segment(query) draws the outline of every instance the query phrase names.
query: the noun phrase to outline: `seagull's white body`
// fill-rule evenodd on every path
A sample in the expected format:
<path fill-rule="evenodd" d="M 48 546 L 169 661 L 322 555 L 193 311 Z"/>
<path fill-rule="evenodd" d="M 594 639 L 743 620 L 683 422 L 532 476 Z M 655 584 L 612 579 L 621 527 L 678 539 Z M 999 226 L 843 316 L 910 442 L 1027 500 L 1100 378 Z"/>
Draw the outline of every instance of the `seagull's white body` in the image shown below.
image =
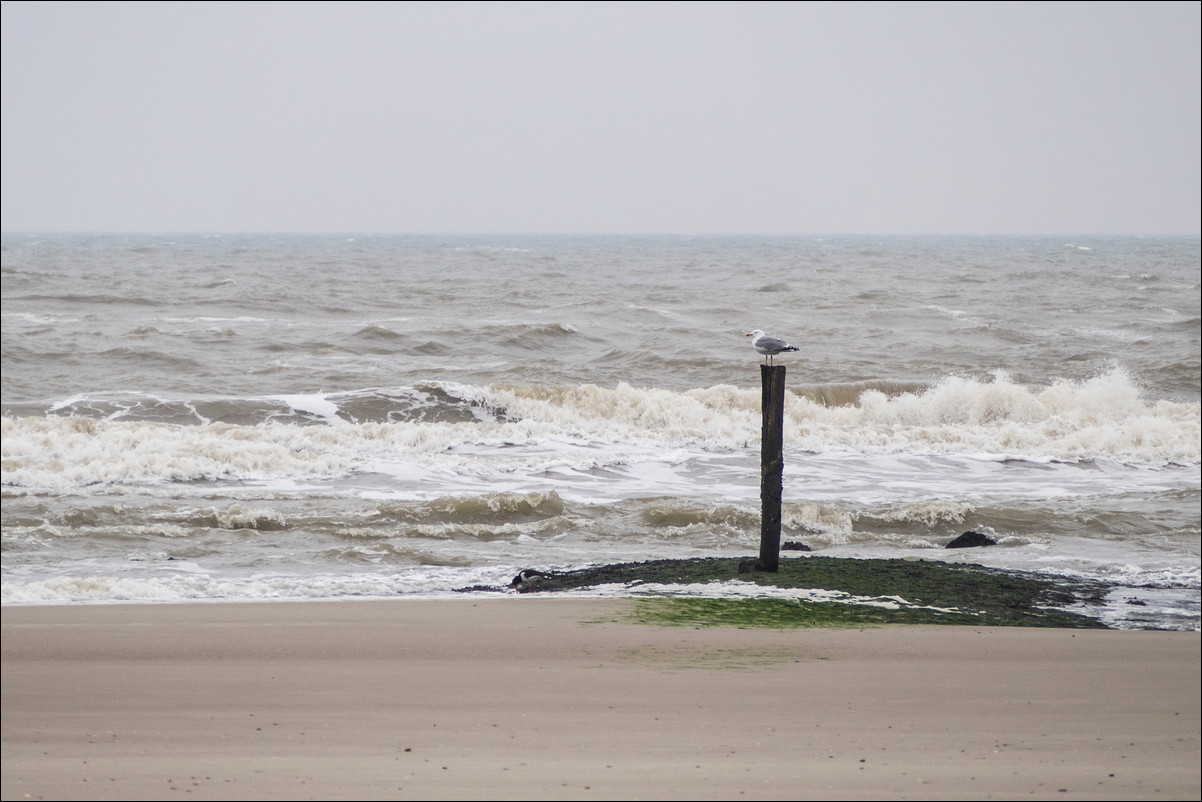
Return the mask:
<path fill-rule="evenodd" d="M 774 355 L 788 351 L 796 351 L 800 350 L 781 339 L 767 335 L 761 330 L 757 329 L 745 335 L 752 337 L 751 345 L 759 353 L 765 356 L 765 363 L 771 365 Z"/>

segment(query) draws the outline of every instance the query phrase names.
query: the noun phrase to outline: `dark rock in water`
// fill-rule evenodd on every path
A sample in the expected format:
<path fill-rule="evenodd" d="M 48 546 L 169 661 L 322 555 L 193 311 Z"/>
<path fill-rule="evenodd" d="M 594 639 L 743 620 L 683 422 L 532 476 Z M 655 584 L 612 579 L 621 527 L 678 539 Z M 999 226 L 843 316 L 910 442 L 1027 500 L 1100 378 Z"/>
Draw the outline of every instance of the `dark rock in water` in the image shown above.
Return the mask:
<path fill-rule="evenodd" d="M 973 531 L 967 531 L 962 534 L 947 544 L 945 548 L 965 548 L 996 545 L 997 541 L 983 534 Z"/>
<path fill-rule="evenodd" d="M 803 543 L 796 541 L 785 541 L 780 547 L 782 551 L 801 551 L 808 552 L 813 550 L 810 547 Z"/>

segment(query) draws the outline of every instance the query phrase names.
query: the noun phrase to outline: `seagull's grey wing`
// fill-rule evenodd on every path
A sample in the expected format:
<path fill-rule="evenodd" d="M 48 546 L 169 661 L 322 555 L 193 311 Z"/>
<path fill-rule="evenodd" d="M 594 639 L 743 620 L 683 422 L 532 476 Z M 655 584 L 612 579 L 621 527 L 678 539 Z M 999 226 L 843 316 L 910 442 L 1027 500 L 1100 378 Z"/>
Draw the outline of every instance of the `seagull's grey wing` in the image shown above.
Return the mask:
<path fill-rule="evenodd" d="M 775 337 L 767 336 L 761 336 L 755 343 L 756 349 L 764 353 L 774 353 L 779 352 L 788 347 L 788 345 L 785 341 Z"/>

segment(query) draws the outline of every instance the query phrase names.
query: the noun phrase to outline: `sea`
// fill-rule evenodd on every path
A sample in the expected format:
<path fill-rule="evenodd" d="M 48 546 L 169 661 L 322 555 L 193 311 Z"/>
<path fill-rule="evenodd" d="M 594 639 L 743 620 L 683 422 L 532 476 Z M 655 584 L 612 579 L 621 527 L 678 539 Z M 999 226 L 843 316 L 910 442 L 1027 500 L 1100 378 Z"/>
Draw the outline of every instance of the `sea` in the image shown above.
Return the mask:
<path fill-rule="evenodd" d="M 495 587 L 503 595 L 515 573 L 671 558 L 755 556 L 760 541 L 761 358 L 745 333 L 760 328 L 800 349 L 774 358 L 786 371 L 781 541 L 808 548 L 781 557 L 893 558 L 965 563 L 1101 583 L 1106 600 L 1089 612 L 1117 629 L 1200 629 L 1200 237 L 896 236 L 61 234 L 5 233 L 2 238 L 2 472 L 2 605 L 460 598 L 465 587 Z M 750 583 L 733 581 L 678 590 L 711 595 L 747 594 Z M 967 549 L 944 548 L 966 530 L 985 534 L 997 545 Z M 646 588 L 606 586 L 587 593 L 635 596 Z"/>

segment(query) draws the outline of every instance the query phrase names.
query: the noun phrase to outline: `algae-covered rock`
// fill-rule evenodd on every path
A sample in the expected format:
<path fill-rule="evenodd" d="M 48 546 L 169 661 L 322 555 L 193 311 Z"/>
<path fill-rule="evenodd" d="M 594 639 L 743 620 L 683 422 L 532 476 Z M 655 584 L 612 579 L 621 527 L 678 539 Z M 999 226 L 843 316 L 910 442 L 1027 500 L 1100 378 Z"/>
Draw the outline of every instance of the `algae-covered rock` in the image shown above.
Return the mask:
<path fill-rule="evenodd" d="M 778 621 L 793 609 L 800 625 L 818 615 L 829 626 L 842 619 L 848 623 L 921 623 L 1085 628 L 1106 628 L 1100 621 L 1068 608 L 1085 609 L 1100 602 L 1105 590 L 1101 585 L 976 565 L 912 559 L 859 559 L 803 556 L 781 558 L 777 572 L 739 570 L 749 561 L 738 558 L 705 558 L 612 564 L 559 572 L 529 570 L 537 582 L 515 582 L 511 587 L 519 592 L 550 593 L 619 584 L 633 593 L 653 585 L 659 595 L 672 596 L 671 586 L 732 582 L 751 583 L 770 588 L 825 591 L 818 599 L 802 593 L 796 598 L 779 600 L 789 605 L 774 613 Z M 713 597 L 747 597 L 748 593 L 724 594 L 716 587 Z M 467 592 L 487 590 L 477 587 L 462 589 Z M 493 591 L 513 592 L 507 588 L 487 588 Z"/>

